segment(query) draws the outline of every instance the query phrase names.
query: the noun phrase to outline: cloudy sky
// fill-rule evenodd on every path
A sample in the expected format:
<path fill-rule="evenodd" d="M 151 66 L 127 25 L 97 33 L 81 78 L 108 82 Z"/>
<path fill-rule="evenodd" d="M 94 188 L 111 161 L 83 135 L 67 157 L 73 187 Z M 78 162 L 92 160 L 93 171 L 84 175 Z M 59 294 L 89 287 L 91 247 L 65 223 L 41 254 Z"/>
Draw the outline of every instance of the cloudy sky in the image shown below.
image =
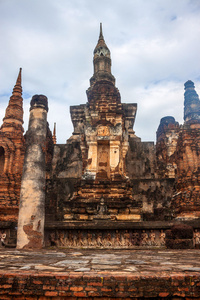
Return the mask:
<path fill-rule="evenodd" d="M 196 90 L 200 95 L 200 0 L 58 0 L 0 0 L 0 119 L 4 117 L 5 110 L 18 74 L 19 68 L 23 67 L 24 128 L 27 129 L 28 123 L 30 98 L 35 94 L 45 94 L 49 100 L 49 108 L 48 119 L 51 129 L 53 129 L 53 122 L 57 122 L 57 139 L 59 143 L 64 143 L 70 136 L 73 130 L 69 113 L 69 106 L 87 103 L 85 90 L 89 87 L 89 79 L 93 73 L 93 52 L 99 36 L 99 23 L 103 22 L 103 31 L 105 40 L 111 52 L 112 62 L 112 72 L 116 79 L 116 86 L 120 89 L 122 103 L 138 103 L 138 110 L 134 129 L 143 141 L 155 140 L 156 132 L 161 118 L 168 115 L 174 116 L 178 122 L 183 123 L 183 105 L 184 83 L 189 79 L 195 82 Z"/>

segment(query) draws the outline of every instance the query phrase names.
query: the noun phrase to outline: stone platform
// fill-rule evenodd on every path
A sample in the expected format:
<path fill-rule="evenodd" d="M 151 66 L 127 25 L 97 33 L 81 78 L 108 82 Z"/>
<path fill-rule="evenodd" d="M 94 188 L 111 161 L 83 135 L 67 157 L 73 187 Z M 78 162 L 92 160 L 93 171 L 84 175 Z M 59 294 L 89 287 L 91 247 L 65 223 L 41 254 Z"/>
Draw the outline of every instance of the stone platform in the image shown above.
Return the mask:
<path fill-rule="evenodd" d="M 37 252 L 0 249 L 0 299 L 77 299 L 144 299 L 200 299 L 200 250 L 168 250 L 164 248 L 152 250 L 147 249 L 137 250 L 109 250 L 103 249 L 99 250 L 91 249 L 87 250 L 75 249 L 62 250 L 47 249 Z"/>

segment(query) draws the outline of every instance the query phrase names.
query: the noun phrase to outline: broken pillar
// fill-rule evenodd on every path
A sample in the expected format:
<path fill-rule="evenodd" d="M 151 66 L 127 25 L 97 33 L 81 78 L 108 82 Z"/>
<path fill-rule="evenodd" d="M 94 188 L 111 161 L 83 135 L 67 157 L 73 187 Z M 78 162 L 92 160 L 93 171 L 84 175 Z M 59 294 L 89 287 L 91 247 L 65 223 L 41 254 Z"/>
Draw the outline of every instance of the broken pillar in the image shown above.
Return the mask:
<path fill-rule="evenodd" d="M 47 97 L 42 95 L 34 95 L 31 101 L 29 124 L 29 127 L 26 136 L 26 148 L 23 172 L 22 179 L 20 199 L 17 239 L 17 249 L 39 249 L 43 247 L 44 241 L 44 227 L 45 205 L 45 147 L 47 127 L 47 116 L 48 106 Z"/>

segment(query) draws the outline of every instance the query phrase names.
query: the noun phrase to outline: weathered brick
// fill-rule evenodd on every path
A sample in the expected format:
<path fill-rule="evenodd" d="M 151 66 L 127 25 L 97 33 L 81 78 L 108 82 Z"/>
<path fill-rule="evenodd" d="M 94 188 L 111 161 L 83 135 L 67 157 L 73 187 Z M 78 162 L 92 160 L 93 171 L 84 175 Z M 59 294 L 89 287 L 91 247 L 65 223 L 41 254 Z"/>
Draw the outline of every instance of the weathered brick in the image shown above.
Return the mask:
<path fill-rule="evenodd" d="M 169 293 L 165 292 L 161 292 L 160 294 L 159 292 L 159 297 L 163 297 L 164 298 L 169 296 Z"/>
<path fill-rule="evenodd" d="M 111 289 L 105 288 L 101 288 L 101 291 L 106 292 L 111 292 L 113 290 Z"/>
<path fill-rule="evenodd" d="M 56 290 L 61 291 L 68 291 L 69 290 L 69 286 L 56 286 Z"/>
<path fill-rule="evenodd" d="M 58 292 L 54 291 L 46 291 L 45 294 L 45 296 L 54 297 L 58 295 Z"/>
<path fill-rule="evenodd" d="M 55 290 L 55 286 L 51 285 L 52 286 L 48 285 L 49 286 L 45 285 L 43 286 L 43 290 Z"/>
<path fill-rule="evenodd" d="M 70 290 L 73 291 L 78 292 L 83 290 L 83 287 L 78 286 L 80 287 L 74 286 L 76 287 L 70 287 Z"/>
<path fill-rule="evenodd" d="M 85 286 L 85 291 L 97 291 L 97 288 L 88 286 L 86 288 Z"/>
<path fill-rule="evenodd" d="M 3 284 L 5 285 L 0 286 L 0 288 L 7 289 L 11 288 L 13 286 L 9 284 Z"/>
<path fill-rule="evenodd" d="M 103 283 L 101 282 L 87 282 L 87 285 L 90 286 L 98 286 L 102 287 L 103 285 Z"/>
<path fill-rule="evenodd" d="M 85 292 L 75 292 L 72 294 L 76 297 L 86 297 L 87 295 L 87 293 Z"/>

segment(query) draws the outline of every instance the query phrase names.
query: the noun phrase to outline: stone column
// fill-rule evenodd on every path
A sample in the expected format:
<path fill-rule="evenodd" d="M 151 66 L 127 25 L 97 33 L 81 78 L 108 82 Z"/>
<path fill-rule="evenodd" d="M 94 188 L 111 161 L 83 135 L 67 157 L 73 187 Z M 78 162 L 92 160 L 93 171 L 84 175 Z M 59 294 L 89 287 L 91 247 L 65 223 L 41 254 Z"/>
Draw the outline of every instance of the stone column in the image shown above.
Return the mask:
<path fill-rule="evenodd" d="M 34 95 L 31 101 L 29 124 L 29 127 L 26 136 L 26 147 L 24 165 L 22 178 L 20 200 L 18 224 L 17 241 L 17 249 L 39 249 L 43 247 L 44 243 L 44 229 L 45 207 L 45 146 L 47 126 L 47 118 L 48 104 L 46 96 L 40 95 Z"/>

